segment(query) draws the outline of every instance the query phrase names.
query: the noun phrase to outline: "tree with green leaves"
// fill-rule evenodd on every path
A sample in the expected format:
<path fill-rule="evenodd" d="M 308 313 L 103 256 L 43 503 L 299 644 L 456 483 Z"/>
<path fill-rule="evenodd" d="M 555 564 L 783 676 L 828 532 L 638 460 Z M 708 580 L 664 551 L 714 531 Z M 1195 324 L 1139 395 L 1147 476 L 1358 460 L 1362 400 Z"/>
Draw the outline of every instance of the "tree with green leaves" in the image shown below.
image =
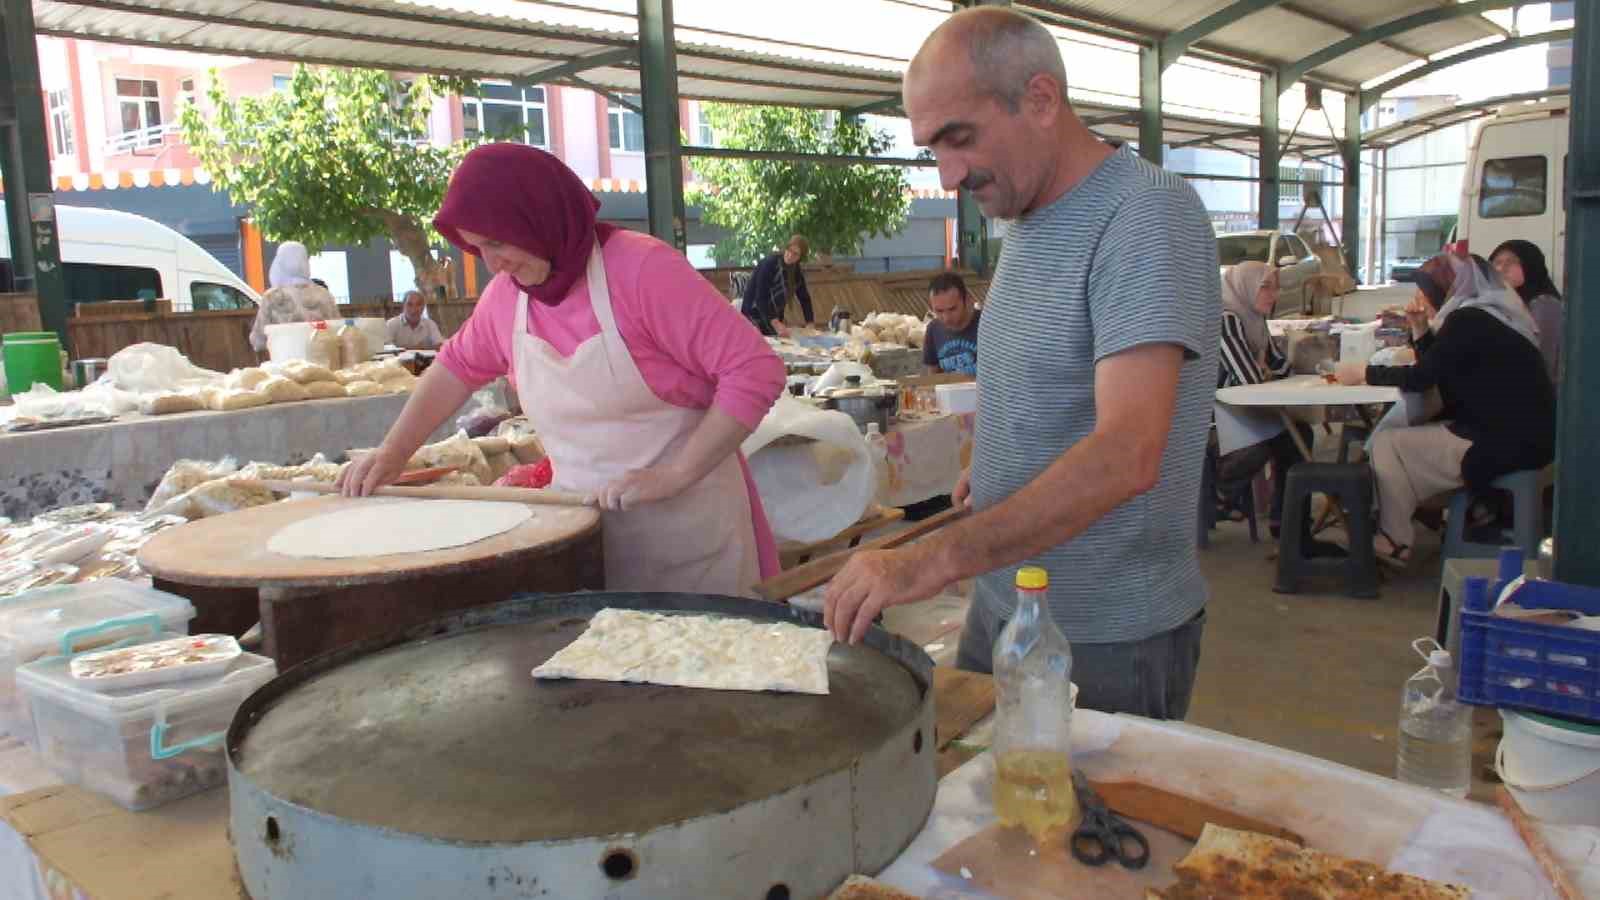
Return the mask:
<path fill-rule="evenodd" d="M 904 227 L 910 207 L 907 178 L 899 167 L 700 157 L 692 159 L 693 169 L 702 182 L 691 194 L 705 222 L 726 228 L 732 235 L 715 246 L 711 254 L 720 265 L 750 265 L 786 243 L 792 233 L 804 234 L 815 252 L 849 256 L 858 254 L 868 237 L 894 235 Z M 853 156 L 881 155 L 893 144 L 889 133 L 868 128 L 861 120 L 813 110 L 708 104 L 707 116 L 723 148 Z"/>
<path fill-rule="evenodd" d="M 212 109 L 208 117 L 195 103 L 184 109 L 180 123 L 185 141 L 212 177 L 212 187 L 251 207 L 253 218 L 268 240 L 299 240 L 314 249 L 330 244 L 360 244 L 385 235 L 414 266 L 418 285 L 431 294 L 433 285 L 448 285 L 444 265 L 432 250 L 443 243 L 427 222 L 440 205 L 452 171 L 471 144 L 438 147 L 429 142 L 428 117 L 435 99 L 462 88 L 453 82 L 420 75 L 404 83 L 385 71 L 297 66 L 287 89 L 256 97 L 229 98 L 221 79 L 212 71 L 207 95 Z"/>

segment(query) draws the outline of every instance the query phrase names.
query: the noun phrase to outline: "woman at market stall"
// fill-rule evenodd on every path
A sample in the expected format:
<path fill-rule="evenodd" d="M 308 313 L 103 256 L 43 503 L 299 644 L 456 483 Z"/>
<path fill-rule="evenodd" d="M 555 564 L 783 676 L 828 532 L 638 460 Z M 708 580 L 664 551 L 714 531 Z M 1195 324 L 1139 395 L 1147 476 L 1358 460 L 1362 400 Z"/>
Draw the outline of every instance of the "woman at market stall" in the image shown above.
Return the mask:
<path fill-rule="evenodd" d="M 1499 245 L 1489 258 L 1507 286 L 1515 291 L 1527 306 L 1538 328 L 1539 343 L 1551 380 L 1558 388 L 1560 381 L 1560 356 L 1563 337 L 1564 307 L 1560 293 L 1553 284 L 1543 252 L 1533 243 L 1523 240 L 1508 240 Z"/>
<path fill-rule="evenodd" d="M 1431 422 L 1418 426 L 1378 429 L 1371 439 L 1370 454 L 1379 500 L 1379 529 L 1374 545 L 1380 559 L 1402 564 L 1408 561 L 1414 532 L 1411 519 L 1421 501 L 1464 485 L 1481 494 L 1495 478 L 1513 471 L 1542 468 L 1554 458 L 1555 393 L 1539 350 L 1537 328 L 1527 308 L 1487 264 L 1444 253 L 1426 261 L 1415 273 L 1416 293 L 1406 312 L 1418 361 L 1412 366 L 1367 366 L 1352 361 L 1339 364 L 1337 375 L 1342 384 L 1390 385 L 1412 393 L 1437 388 L 1443 411 Z"/>
<path fill-rule="evenodd" d="M 325 286 L 310 277 L 309 255 L 304 243 L 289 240 L 279 246 L 269 270 L 269 289 L 262 297 L 250 334 L 251 346 L 258 352 L 264 352 L 268 346 L 265 329 L 268 325 L 340 318 L 334 298 Z"/>
<path fill-rule="evenodd" d="M 1222 275 L 1223 304 L 1218 388 L 1260 383 L 1289 374 L 1290 360 L 1270 338 L 1267 321 L 1279 298 L 1279 269 L 1258 261 L 1245 261 L 1227 268 Z M 1271 461 L 1273 472 L 1273 493 L 1270 505 L 1269 526 L 1274 539 L 1280 535 L 1284 491 L 1289 467 L 1302 460 L 1293 437 L 1287 429 L 1262 442 L 1230 451 L 1217 461 L 1217 482 L 1220 495 L 1231 496 Z M 1308 425 L 1297 424 L 1308 447 L 1314 436 Z"/>
<path fill-rule="evenodd" d="M 464 327 L 448 340 L 378 449 L 346 468 L 340 483 L 344 494 L 357 497 L 395 480 L 420 444 L 485 382 L 512 374 L 522 406 L 554 464 L 555 488 L 595 495 L 604 511 L 603 536 L 608 589 L 701 592 L 748 596 L 757 580 L 778 571 L 776 545 L 739 447 L 785 388 L 785 367 L 768 345 L 678 252 L 655 238 L 596 222 L 598 202 L 579 178 L 554 156 L 529 146 L 497 142 L 469 152 L 454 174 L 433 226 L 462 251 L 479 256 L 495 274 Z"/>
<path fill-rule="evenodd" d="M 804 324 L 815 326 L 813 306 L 801 265 L 809 254 L 809 243 L 803 235 L 792 235 L 784 250 L 769 255 L 758 263 L 744 291 L 741 312 L 765 335 L 787 337 L 788 331 L 784 316 L 791 301 L 798 300 Z"/>

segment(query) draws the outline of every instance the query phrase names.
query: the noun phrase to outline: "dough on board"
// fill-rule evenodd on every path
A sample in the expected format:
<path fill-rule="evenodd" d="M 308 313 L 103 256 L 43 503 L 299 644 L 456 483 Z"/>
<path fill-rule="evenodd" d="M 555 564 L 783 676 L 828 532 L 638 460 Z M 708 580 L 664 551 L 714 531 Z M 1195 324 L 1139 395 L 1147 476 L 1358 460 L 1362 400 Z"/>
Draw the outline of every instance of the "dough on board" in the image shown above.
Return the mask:
<path fill-rule="evenodd" d="M 567 678 L 646 683 L 721 690 L 770 691 L 828 694 L 827 655 L 833 639 L 829 631 L 792 624 L 703 615 L 667 615 L 634 610 L 604 609 L 595 614 L 585 632 L 532 672 L 539 679 Z"/>
<path fill-rule="evenodd" d="M 267 542 L 268 550 L 279 555 L 307 558 L 339 559 L 423 552 L 467 545 L 508 531 L 529 520 L 535 513 L 527 504 L 465 500 L 405 500 L 367 499 L 356 505 L 289 524 L 274 534 Z"/>

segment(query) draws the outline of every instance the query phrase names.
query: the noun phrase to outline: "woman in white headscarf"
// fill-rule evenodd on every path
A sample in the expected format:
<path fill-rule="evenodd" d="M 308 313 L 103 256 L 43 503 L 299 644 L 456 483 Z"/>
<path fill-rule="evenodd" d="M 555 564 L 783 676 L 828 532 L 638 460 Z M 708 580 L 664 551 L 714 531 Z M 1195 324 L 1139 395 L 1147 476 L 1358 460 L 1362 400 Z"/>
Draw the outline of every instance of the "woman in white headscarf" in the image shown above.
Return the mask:
<path fill-rule="evenodd" d="M 328 289 L 310 280 L 308 249 L 301 242 L 289 241 L 280 245 L 269 269 L 269 289 L 263 296 L 250 333 L 251 346 L 260 353 L 267 347 L 265 328 L 269 325 L 340 318 L 336 303 Z"/>
<path fill-rule="evenodd" d="M 1374 544 L 1381 560 L 1402 564 L 1408 561 L 1414 532 L 1411 519 L 1420 502 L 1467 485 L 1476 495 L 1488 490 L 1493 479 L 1517 470 L 1539 469 L 1553 461 L 1555 437 L 1555 392 L 1539 348 L 1538 329 L 1526 306 L 1483 260 L 1441 254 L 1425 262 L 1415 275 L 1417 290 L 1407 312 L 1417 364 L 1394 367 L 1341 363 L 1338 372 L 1341 383 L 1387 385 L 1418 393 L 1437 387 L 1443 410 L 1432 422 L 1418 426 L 1381 429 L 1371 438 L 1370 455 L 1379 494 L 1379 532 Z"/>
<path fill-rule="evenodd" d="M 1279 270 L 1259 261 L 1245 261 L 1226 269 L 1221 276 L 1223 303 L 1218 388 L 1256 384 L 1286 375 L 1289 370 L 1289 359 L 1270 338 L 1267 322 L 1279 297 Z M 1218 459 L 1217 484 L 1223 496 L 1231 496 L 1241 485 L 1253 479 L 1269 461 L 1273 464 L 1274 490 L 1270 508 L 1269 527 L 1274 538 L 1280 536 L 1283 495 L 1288 469 L 1301 458 L 1290 432 L 1284 430 L 1268 440 L 1229 452 Z M 1309 429 L 1302 425 L 1302 434 L 1310 442 Z"/>

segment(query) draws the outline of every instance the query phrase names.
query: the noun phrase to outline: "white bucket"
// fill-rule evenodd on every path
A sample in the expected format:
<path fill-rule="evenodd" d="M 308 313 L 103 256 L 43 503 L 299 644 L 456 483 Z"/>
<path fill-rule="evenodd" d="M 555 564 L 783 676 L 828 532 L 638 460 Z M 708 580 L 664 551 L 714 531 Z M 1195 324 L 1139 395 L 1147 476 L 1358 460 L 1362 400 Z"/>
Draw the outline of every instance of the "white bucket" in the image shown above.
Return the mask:
<path fill-rule="evenodd" d="M 1508 709 L 1500 709 L 1505 731 L 1496 753 L 1496 772 L 1523 808 L 1532 816 L 1549 823 L 1600 826 L 1600 726 L 1550 724 L 1552 720 Z"/>
<path fill-rule="evenodd" d="M 265 327 L 269 357 L 273 362 L 282 362 L 299 359 L 304 359 L 308 356 L 309 343 L 313 330 L 313 322 L 293 322 L 270 325 Z"/>

